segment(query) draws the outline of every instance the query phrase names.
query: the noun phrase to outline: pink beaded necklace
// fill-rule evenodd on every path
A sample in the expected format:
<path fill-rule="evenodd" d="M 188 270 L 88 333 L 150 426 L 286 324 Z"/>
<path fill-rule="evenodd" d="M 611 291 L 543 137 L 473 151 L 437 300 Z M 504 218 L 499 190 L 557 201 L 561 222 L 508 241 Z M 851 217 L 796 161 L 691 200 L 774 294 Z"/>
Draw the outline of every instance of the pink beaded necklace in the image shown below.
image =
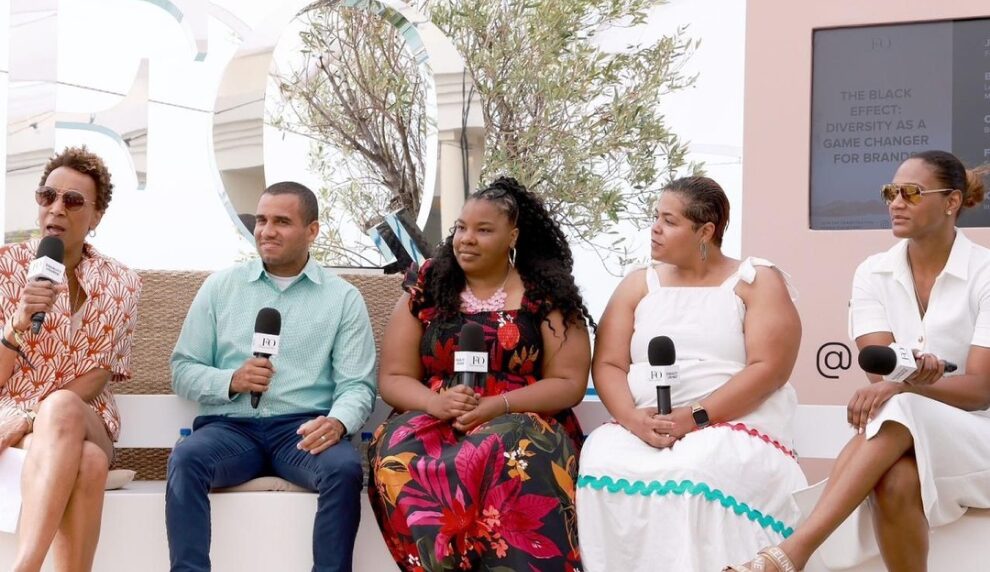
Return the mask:
<path fill-rule="evenodd" d="M 484 312 L 491 312 L 503 310 L 507 297 L 504 287 L 512 271 L 508 271 L 500 287 L 489 298 L 482 300 L 478 299 L 469 286 L 465 285 L 465 289 L 461 294 L 461 312 L 470 314 Z"/>

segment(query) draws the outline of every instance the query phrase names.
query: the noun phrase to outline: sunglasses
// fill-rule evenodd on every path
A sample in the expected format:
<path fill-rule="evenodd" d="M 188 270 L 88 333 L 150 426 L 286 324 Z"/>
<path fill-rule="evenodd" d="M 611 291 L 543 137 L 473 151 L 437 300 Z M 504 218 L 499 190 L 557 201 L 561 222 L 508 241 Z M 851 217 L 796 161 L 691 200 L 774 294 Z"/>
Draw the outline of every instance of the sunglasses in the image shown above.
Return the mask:
<path fill-rule="evenodd" d="M 900 195 L 905 202 L 912 205 L 920 204 L 924 194 L 951 192 L 957 190 L 949 188 L 943 189 L 925 190 L 919 185 L 911 183 L 906 183 L 902 184 L 886 184 L 881 187 L 881 197 L 888 206 Z"/>
<path fill-rule="evenodd" d="M 50 207 L 60 196 L 66 209 L 70 211 L 76 211 L 80 209 L 87 203 L 95 204 L 95 201 L 87 200 L 83 194 L 78 191 L 72 190 L 60 190 L 47 186 L 41 186 L 35 192 L 35 196 L 37 204 L 43 207 Z"/>

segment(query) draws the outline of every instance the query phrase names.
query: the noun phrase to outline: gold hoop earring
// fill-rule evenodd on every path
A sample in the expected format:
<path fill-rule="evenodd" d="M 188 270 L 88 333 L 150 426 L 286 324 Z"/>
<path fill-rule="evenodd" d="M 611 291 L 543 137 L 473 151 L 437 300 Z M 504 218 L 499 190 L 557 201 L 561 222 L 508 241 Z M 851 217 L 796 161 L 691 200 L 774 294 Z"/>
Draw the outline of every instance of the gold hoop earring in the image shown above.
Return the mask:
<path fill-rule="evenodd" d="M 510 266 L 515 267 L 517 255 L 517 250 L 514 246 L 509 248 L 509 262 Z"/>
<path fill-rule="evenodd" d="M 703 241 L 700 244 L 701 258 L 702 262 L 706 262 L 708 257 L 708 246 L 707 242 Z"/>

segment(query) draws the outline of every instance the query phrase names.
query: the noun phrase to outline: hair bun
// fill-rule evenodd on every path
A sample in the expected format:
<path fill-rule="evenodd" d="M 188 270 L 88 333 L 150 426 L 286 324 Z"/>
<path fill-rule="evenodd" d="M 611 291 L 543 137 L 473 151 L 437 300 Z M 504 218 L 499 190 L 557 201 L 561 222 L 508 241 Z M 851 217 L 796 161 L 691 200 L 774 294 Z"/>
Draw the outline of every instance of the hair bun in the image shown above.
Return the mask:
<path fill-rule="evenodd" d="M 990 165 L 985 165 L 980 167 L 966 171 L 967 183 L 967 187 L 964 192 L 963 208 L 971 208 L 981 204 L 985 196 L 985 188 L 984 177 L 990 173 Z"/>

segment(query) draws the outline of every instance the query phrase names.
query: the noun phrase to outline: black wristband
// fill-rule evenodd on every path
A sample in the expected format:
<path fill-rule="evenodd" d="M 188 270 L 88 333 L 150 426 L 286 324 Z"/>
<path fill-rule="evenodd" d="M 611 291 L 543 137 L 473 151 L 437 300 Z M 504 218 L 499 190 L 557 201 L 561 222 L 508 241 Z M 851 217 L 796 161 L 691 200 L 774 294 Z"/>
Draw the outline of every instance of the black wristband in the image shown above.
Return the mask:
<path fill-rule="evenodd" d="M 4 335 L 0 335 L 0 344 L 9 349 L 19 354 L 20 354 L 20 350 L 19 346 L 16 346 L 7 340 L 7 339 Z"/>
<path fill-rule="evenodd" d="M 19 346 L 15 346 L 10 342 L 7 339 L 4 335 L 0 334 L 0 344 L 18 354 L 28 365 L 32 370 L 34 367 L 30 361 Z"/>

